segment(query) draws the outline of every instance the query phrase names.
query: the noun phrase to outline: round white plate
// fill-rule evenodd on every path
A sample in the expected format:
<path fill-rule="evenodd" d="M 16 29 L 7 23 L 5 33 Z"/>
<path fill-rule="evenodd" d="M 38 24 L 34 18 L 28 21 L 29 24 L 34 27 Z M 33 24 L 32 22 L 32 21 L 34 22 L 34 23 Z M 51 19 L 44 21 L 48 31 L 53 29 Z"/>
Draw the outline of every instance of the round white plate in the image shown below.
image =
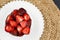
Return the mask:
<path fill-rule="evenodd" d="M 44 24 L 44 22 L 42 14 L 39 10 L 40 9 L 36 9 L 38 8 L 36 7 L 32 4 L 28 2 L 24 1 L 15 1 L 11 2 L 7 4 L 4 6 L 3 7 L 2 9 L 1 7 L 0 14 L 0 40 L 39 40 L 43 32 Z M 4 31 L 6 17 L 15 9 L 19 9 L 20 8 L 24 8 L 30 16 L 32 20 L 31 31 L 29 35 L 25 35 L 21 37 L 14 36 L 6 32 L 5 33 L 5 29 Z"/>

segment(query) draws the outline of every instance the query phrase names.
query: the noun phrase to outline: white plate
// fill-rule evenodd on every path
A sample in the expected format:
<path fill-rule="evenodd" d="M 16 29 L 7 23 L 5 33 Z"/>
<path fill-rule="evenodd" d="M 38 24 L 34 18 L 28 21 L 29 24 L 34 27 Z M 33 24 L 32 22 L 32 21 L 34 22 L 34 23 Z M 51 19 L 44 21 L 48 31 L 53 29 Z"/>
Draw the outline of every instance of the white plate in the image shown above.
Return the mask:
<path fill-rule="evenodd" d="M 2 7 L 4 8 L 1 8 L 0 13 L 0 40 L 39 40 L 39 39 L 41 36 L 43 32 L 44 24 L 44 22 L 42 14 L 39 10 L 40 9 L 36 9 L 38 8 L 36 7 L 32 4 L 28 2 L 24 1 L 14 1 L 9 3 Z M 32 20 L 31 31 L 29 35 L 25 35 L 21 37 L 17 37 L 10 34 L 4 31 L 6 30 L 4 30 L 5 24 L 5 20 L 8 15 L 15 9 L 17 9 L 21 8 L 21 7 L 25 9 L 26 9 L 27 12 L 30 16 Z"/>

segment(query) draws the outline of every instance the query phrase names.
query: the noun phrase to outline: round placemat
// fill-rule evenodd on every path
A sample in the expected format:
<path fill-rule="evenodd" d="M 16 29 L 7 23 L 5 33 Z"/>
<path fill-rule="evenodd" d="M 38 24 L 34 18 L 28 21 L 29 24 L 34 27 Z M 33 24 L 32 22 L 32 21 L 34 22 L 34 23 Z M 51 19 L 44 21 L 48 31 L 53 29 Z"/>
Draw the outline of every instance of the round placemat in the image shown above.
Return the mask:
<path fill-rule="evenodd" d="M 56 5 L 54 4 L 53 0 L 24 0 L 32 3 L 42 12 L 44 19 L 44 24 L 45 22 L 44 27 L 44 31 L 41 37 L 40 36 L 40 40 L 60 40 L 60 12 Z M 1 7 L 5 4 L 13 0 L 5 0 L 7 1 L 1 0 L 0 3 L 0 7 Z"/>

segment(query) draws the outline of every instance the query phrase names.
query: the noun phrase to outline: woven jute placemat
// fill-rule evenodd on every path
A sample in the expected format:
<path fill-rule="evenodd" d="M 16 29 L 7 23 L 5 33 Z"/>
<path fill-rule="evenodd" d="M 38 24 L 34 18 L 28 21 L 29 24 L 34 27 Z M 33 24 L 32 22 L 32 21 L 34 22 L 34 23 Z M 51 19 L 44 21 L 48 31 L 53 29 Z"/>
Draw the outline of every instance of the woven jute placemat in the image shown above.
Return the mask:
<path fill-rule="evenodd" d="M 44 31 L 41 37 L 40 36 L 40 40 L 60 40 L 60 12 L 56 5 L 54 4 L 53 0 L 24 0 L 30 2 L 36 6 L 42 13 L 44 18 L 44 24 L 45 22 L 44 27 Z M 0 7 L 1 7 L 5 4 L 13 0 L 0 0 Z"/>

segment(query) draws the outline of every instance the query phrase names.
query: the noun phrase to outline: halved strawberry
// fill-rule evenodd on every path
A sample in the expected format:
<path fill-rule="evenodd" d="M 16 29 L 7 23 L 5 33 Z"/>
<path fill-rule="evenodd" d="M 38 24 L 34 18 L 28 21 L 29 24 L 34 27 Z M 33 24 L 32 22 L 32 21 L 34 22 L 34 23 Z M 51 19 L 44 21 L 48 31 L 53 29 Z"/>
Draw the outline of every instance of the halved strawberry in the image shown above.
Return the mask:
<path fill-rule="evenodd" d="M 13 31 L 13 29 L 10 25 L 6 25 L 5 27 L 5 31 L 9 32 Z"/>
<path fill-rule="evenodd" d="M 24 18 L 25 20 L 29 20 L 30 18 L 28 14 L 24 14 Z"/>
<path fill-rule="evenodd" d="M 24 28 L 22 32 L 25 34 L 29 34 L 30 33 L 30 29 L 31 28 L 28 27 Z"/>
<path fill-rule="evenodd" d="M 17 15 L 16 17 L 16 21 L 19 23 L 25 19 L 21 16 Z"/>
<path fill-rule="evenodd" d="M 31 25 L 31 20 L 27 21 L 27 25 L 30 29 Z"/>
<path fill-rule="evenodd" d="M 20 22 L 21 27 L 24 28 L 26 27 L 27 23 L 26 21 L 21 21 L 23 22 Z"/>
<path fill-rule="evenodd" d="M 24 15 L 22 14 L 26 13 L 26 10 L 22 8 L 20 8 L 19 11 L 19 15 Z"/>
<path fill-rule="evenodd" d="M 17 31 L 20 33 L 21 33 L 23 28 L 22 27 L 18 25 L 17 27 Z"/>
<path fill-rule="evenodd" d="M 12 27 L 16 27 L 17 25 L 17 23 L 15 21 L 11 20 L 10 19 L 10 24 Z"/>
<path fill-rule="evenodd" d="M 20 36 L 20 37 L 24 35 L 22 32 L 17 35 Z"/>
<path fill-rule="evenodd" d="M 17 30 L 14 30 L 10 33 L 17 36 L 18 32 L 17 34 Z"/>
<path fill-rule="evenodd" d="M 12 13 L 12 14 L 14 17 L 18 14 L 18 10 L 16 8 Z"/>
<path fill-rule="evenodd" d="M 9 16 L 7 17 L 6 22 L 8 22 L 13 19 L 11 15 L 7 15 Z"/>

